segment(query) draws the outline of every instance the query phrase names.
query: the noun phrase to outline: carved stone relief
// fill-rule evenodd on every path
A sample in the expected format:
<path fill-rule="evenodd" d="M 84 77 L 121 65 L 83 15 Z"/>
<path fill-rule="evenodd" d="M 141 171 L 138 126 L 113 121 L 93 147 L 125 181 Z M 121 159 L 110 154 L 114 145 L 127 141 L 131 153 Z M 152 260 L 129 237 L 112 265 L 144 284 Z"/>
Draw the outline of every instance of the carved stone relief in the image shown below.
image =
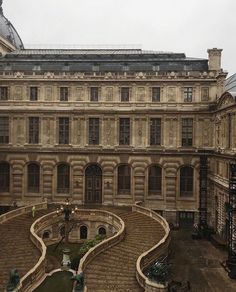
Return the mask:
<path fill-rule="evenodd" d="M 169 87 L 168 90 L 168 101 L 171 102 L 175 102 L 176 100 L 176 87 Z"/>
<path fill-rule="evenodd" d="M 18 100 L 22 100 L 22 91 L 23 91 L 21 86 L 16 86 L 15 89 L 15 99 Z"/>
<path fill-rule="evenodd" d="M 46 87 L 45 90 L 45 100 L 48 101 L 52 101 L 52 87 Z"/>
<path fill-rule="evenodd" d="M 108 101 L 112 101 L 113 99 L 113 87 L 107 87 L 106 90 L 106 100 Z"/>

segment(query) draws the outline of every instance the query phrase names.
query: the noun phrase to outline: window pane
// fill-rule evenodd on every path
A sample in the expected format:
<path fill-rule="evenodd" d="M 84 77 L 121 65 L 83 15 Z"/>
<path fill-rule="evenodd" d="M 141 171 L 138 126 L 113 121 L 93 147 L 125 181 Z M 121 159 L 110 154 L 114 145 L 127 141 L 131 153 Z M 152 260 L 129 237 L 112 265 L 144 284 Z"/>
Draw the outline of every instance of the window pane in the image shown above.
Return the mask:
<path fill-rule="evenodd" d="M 37 193 L 39 192 L 40 174 L 40 169 L 38 165 L 36 164 L 32 164 L 28 165 L 28 192 L 32 192 Z"/>
<path fill-rule="evenodd" d="M 162 169 L 158 166 L 153 166 L 149 168 L 148 188 L 149 192 L 149 193 L 156 194 L 161 194 L 162 184 Z"/>
<path fill-rule="evenodd" d="M 160 102 L 160 87 L 153 87 L 152 90 L 152 101 L 155 102 Z"/>
<path fill-rule="evenodd" d="M 191 118 L 185 118 L 183 119 L 182 120 L 182 146 L 192 146 L 193 142 L 193 119 Z"/>
<path fill-rule="evenodd" d="M 60 101 L 68 101 L 68 87 L 60 87 Z"/>
<path fill-rule="evenodd" d="M 121 101 L 124 102 L 128 102 L 129 100 L 130 91 L 129 87 L 122 87 L 121 90 Z"/>
<path fill-rule="evenodd" d="M 193 194 L 193 168 L 191 167 L 182 167 L 180 171 L 180 196 L 192 196 Z"/>
<path fill-rule="evenodd" d="M 64 164 L 62 164 L 58 166 L 57 171 L 57 192 L 60 193 L 69 193 L 70 181 L 69 183 L 70 171 L 69 166 Z"/>
<path fill-rule="evenodd" d="M 159 118 L 151 118 L 150 121 L 150 145 L 161 145 L 161 119 Z"/>
<path fill-rule="evenodd" d="M 69 118 L 59 118 L 59 144 L 69 144 Z"/>
<path fill-rule="evenodd" d="M 37 117 L 30 117 L 29 120 L 29 144 L 38 144 L 39 142 L 39 118 Z"/>
<path fill-rule="evenodd" d="M 9 192 L 10 184 L 10 165 L 7 163 L 1 163 L 0 166 L 0 192 Z"/>
<path fill-rule="evenodd" d="M 9 142 L 9 118 L 7 117 L 0 117 L 0 144 L 8 144 Z"/>
<path fill-rule="evenodd" d="M 122 165 L 118 167 L 118 193 L 125 193 L 130 192 L 130 167 L 127 165 Z"/>
<path fill-rule="evenodd" d="M 0 100 L 8 100 L 8 88 L 6 87 L 0 87 Z"/>
<path fill-rule="evenodd" d="M 129 145 L 130 143 L 130 119 L 128 118 L 120 118 L 119 128 L 120 126 L 119 133 L 119 144 L 122 145 Z"/>
<path fill-rule="evenodd" d="M 30 101 L 37 101 L 38 99 L 38 88 L 36 87 L 30 87 Z"/>
<path fill-rule="evenodd" d="M 98 145 L 99 143 L 99 118 L 90 118 L 89 121 L 89 144 L 92 145 Z"/>
<path fill-rule="evenodd" d="M 98 94 L 99 92 L 98 87 L 91 87 L 90 92 L 90 101 L 98 101 Z"/>
<path fill-rule="evenodd" d="M 193 88 L 191 87 L 185 87 L 184 90 L 184 101 L 187 102 L 192 102 L 193 92 Z"/>

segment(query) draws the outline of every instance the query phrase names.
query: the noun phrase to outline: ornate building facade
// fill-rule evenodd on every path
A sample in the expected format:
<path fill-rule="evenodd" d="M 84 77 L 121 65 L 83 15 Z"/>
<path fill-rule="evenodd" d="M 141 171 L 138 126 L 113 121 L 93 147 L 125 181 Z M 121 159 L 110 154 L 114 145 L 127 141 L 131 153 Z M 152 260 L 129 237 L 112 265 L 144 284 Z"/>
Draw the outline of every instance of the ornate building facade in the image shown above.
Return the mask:
<path fill-rule="evenodd" d="M 224 83 L 227 74 L 221 68 L 221 50 L 216 48 L 208 50 L 208 59 L 188 58 L 183 53 L 172 53 L 126 49 L 49 50 L 45 49 L 35 50 L 25 49 L 19 36 L 11 24 L 1 12 L 0 49 L 2 55 L 0 59 L 0 201 L 2 205 L 11 204 L 15 201 L 19 204 L 41 201 L 43 197 L 50 201 L 61 201 L 67 198 L 81 204 L 100 204 L 115 205 L 130 204 L 136 201 L 143 201 L 145 205 L 159 212 L 174 224 L 191 224 L 199 219 L 199 211 L 207 213 L 207 219 L 222 235 L 227 220 L 225 205 L 228 199 L 228 164 L 235 159 L 236 143 L 236 116 L 235 95 L 231 93 L 224 93 Z M 201 191 L 200 167 L 205 156 L 208 171 L 206 192 Z"/>

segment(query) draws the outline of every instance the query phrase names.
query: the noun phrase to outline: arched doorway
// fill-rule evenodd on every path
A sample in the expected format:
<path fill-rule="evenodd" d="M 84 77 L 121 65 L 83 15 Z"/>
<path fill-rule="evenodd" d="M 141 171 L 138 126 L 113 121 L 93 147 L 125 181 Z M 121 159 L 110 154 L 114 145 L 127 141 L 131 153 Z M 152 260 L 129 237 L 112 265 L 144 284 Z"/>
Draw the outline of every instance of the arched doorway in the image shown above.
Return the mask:
<path fill-rule="evenodd" d="M 101 168 L 97 165 L 90 165 L 86 168 L 85 175 L 85 180 L 86 178 L 85 187 L 85 203 L 88 204 L 101 204 L 102 202 L 102 172 Z"/>

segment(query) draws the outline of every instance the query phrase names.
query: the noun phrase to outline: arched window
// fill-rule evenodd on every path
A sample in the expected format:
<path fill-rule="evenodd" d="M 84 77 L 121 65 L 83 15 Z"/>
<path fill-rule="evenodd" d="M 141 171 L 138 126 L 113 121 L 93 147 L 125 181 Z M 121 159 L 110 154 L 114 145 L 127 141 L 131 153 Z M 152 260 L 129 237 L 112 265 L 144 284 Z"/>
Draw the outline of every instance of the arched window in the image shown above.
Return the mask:
<path fill-rule="evenodd" d="M 47 230 L 43 232 L 43 234 L 42 238 L 45 239 L 49 239 L 50 237 L 50 232 L 51 231 Z"/>
<path fill-rule="evenodd" d="M 65 164 L 59 164 L 57 168 L 57 192 L 60 193 L 69 193 L 70 183 L 70 169 L 69 165 Z"/>
<path fill-rule="evenodd" d="M 98 231 L 99 236 L 100 235 L 102 235 L 106 236 L 106 229 L 104 227 L 100 227 Z"/>
<path fill-rule="evenodd" d="M 193 195 L 193 168 L 189 166 L 185 166 L 180 169 L 180 196 L 188 197 Z"/>
<path fill-rule="evenodd" d="M 5 163 L 0 163 L 0 192 L 9 192 L 10 186 L 10 166 L 9 164 L 4 162 Z"/>
<path fill-rule="evenodd" d="M 118 193 L 129 193 L 130 191 L 130 172 L 131 174 L 130 167 L 127 165 L 120 165 L 118 168 Z"/>
<path fill-rule="evenodd" d="M 28 192 L 37 193 L 39 192 L 40 178 L 40 169 L 39 165 L 33 163 L 28 165 Z"/>
<path fill-rule="evenodd" d="M 148 179 L 148 193 L 151 194 L 161 194 L 162 186 L 162 171 L 161 167 L 157 166 L 158 165 L 154 165 L 149 168 Z"/>
<path fill-rule="evenodd" d="M 80 239 L 87 239 L 87 231 L 88 231 L 86 226 L 81 226 L 80 229 Z"/>

